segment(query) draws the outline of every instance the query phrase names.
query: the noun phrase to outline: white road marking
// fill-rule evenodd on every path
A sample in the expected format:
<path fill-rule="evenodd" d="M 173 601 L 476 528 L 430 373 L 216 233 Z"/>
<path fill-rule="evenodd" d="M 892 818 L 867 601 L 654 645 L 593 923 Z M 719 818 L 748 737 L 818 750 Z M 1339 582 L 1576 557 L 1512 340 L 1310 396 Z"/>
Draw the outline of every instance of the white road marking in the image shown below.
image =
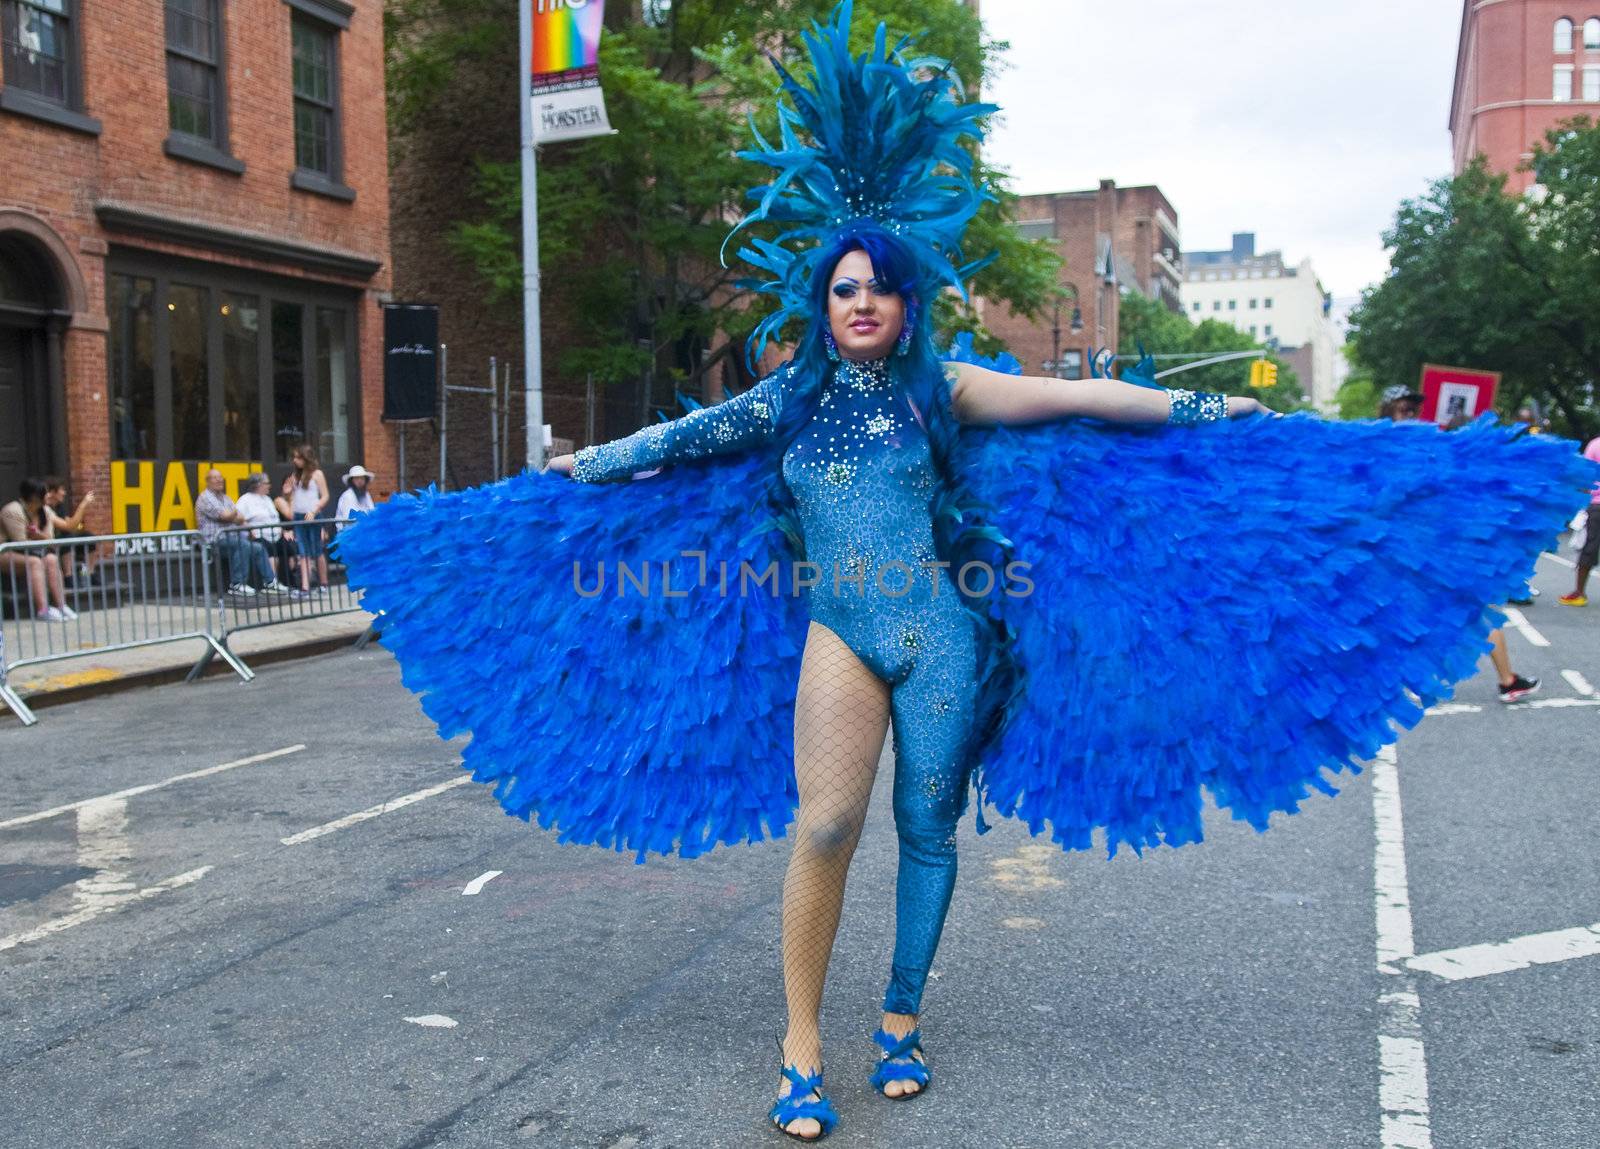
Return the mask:
<path fill-rule="evenodd" d="M 108 894 L 94 903 L 43 924 L 31 930 L 0 938 L 0 951 L 4 951 L 63 931 L 135 903 L 192 883 L 204 876 L 213 867 L 204 866 L 179 875 L 151 887 L 115 895 Z"/>
<path fill-rule="evenodd" d="M 416 1017 L 405 1017 L 404 1021 L 426 1027 L 441 1028 L 456 1028 L 459 1023 L 455 1020 L 447 1016 L 436 1014 L 429 1014 Z"/>
<path fill-rule="evenodd" d="M 399 809 L 443 792 L 472 780 L 470 774 L 463 774 L 446 782 L 397 798 L 367 809 L 281 839 L 281 844 L 288 846 L 299 844 Z"/>
<path fill-rule="evenodd" d="M 1561 673 L 1568 683 L 1578 695 L 1591 698 L 1596 697 L 1597 693 L 1593 685 L 1578 671 L 1570 669 L 1564 669 Z"/>
<path fill-rule="evenodd" d="M 1385 1149 L 1432 1149 L 1426 1057 L 1420 1026 L 1420 1000 L 1412 978 L 1391 964 L 1411 956 L 1414 950 L 1396 751 L 1392 746 L 1381 749 L 1373 763 L 1373 799 L 1375 826 L 1375 908 L 1378 970 L 1397 979 L 1380 997 L 1379 1049 L 1381 1146 Z"/>
<path fill-rule="evenodd" d="M 1426 712 L 1427 716 L 1446 716 L 1455 714 L 1478 713 L 1482 711 L 1483 707 L 1475 704 L 1447 703 L 1442 703 L 1429 708 Z"/>
<path fill-rule="evenodd" d="M 1403 824 L 1397 772 L 1397 757 L 1394 747 L 1388 746 L 1380 750 L 1373 764 L 1373 794 L 1376 835 L 1375 874 L 1376 894 L 1377 956 L 1380 966 L 1413 955 L 1414 947 L 1403 836 Z"/>
<path fill-rule="evenodd" d="M 494 878 L 502 875 L 502 871 L 492 870 L 486 872 L 469 882 L 462 892 L 462 896 L 474 896 L 480 893 L 484 886 Z"/>
<path fill-rule="evenodd" d="M 1555 698 L 1542 698 L 1507 704 L 1496 708 L 1508 711 L 1551 709 L 1586 708 L 1600 707 L 1600 697 L 1557 697 Z M 1448 716 L 1477 713 L 1481 713 L 1486 707 L 1469 704 L 1444 704 L 1427 710 L 1427 716 Z"/>
<path fill-rule="evenodd" d="M 1577 565 L 1574 561 L 1553 553 L 1548 553 L 1543 556 L 1557 563 L 1570 569 L 1574 569 Z"/>
<path fill-rule="evenodd" d="M 110 794 L 82 800 L 46 810 L 0 822 L 0 830 L 27 824 L 57 816 L 91 804 L 126 798 L 145 793 L 179 782 L 209 776 L 240 767 L 281 757 L 307 749 L 305 744 L 298 744 L 277 750 L 251 756 L 216 766 L 170 777 L 159 782 L 134 787 Z"/>
<path fill-rule="evenodd" d="M 1516 630 L 1532 645 L 1536 647 L 1549 647 L 1551 642 L 1531 625 L 1521 611 L 1514 607 L 1507 606 L 1503 608 L 1509 625 Z"/>
<path fill-rule="evenodd" d="M 1600 955 L 1600 923 L 1588 926 L 1529 935 L 1503 942 L 1472 945 L 1408 958 L 1404 963 L 1408 968 L 1420 970 L 1450 981 L 1465 980 L 1528 968 L 1533 965 L 1554 963 L 1580 958 Z"/>

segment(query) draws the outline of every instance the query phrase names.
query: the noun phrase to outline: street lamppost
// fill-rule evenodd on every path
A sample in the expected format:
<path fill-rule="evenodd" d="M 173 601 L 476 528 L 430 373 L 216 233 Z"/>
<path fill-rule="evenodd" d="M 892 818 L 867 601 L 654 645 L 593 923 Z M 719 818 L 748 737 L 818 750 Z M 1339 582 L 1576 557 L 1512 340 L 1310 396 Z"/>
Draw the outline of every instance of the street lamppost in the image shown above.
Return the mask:
<path fill-rule="evenodd" d="M 1062 360 L 1061 343 L 1061 315 L 1062 301 L 1059 296 L 1055 303 L 1052 329 L 1053 339 L 1053 358 L 1044 363 L 1043 367 L 1046 372 L 1064 378 L 1063 370 L 1065 365 Z M 1073 307 L 1069 322 L 1070 333 L 1074 335 L 1082 334 L 1083 326 L 1082 312 L 1079 304 L 1078 289 L 1076 285 L 1070 282 L 1062 285 L 1070 290 Z"/>

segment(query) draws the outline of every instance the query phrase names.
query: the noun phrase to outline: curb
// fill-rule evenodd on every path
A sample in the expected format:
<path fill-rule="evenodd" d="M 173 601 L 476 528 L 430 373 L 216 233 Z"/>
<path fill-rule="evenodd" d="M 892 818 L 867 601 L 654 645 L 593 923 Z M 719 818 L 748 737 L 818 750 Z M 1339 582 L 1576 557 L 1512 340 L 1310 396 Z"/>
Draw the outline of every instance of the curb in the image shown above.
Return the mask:
<path fill-rule="evenodd" d="M 31 694 L 18 692 L 30 710 L 38 711 L 69 703 L 139 688 L 185 681 L 192 668 L 191 664 L 130 673 L 110 679 Z M 361 635 L 351 637 L 344 636 L 316 639 L 291 645 L 253 652 L 248 665 L 253 669 L 266 665 L 320 655 L 353 648 Z M 236 677 L 235 672 L 222 659 L 214 659 L 201 677 L 207 679 L 219 676 Z M 0 720 L 16 720 L 15 716 L 0 703 Z M 381 645 L 381 635 L 374 634 L 370 644 Z"/>

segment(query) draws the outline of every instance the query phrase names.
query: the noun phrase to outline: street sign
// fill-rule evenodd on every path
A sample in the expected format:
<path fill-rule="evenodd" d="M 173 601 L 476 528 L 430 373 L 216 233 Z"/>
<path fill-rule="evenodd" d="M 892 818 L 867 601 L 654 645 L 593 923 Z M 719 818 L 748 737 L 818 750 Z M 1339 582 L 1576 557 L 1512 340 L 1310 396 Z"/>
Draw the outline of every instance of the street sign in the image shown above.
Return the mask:
<path fill-rule="evenodd" d="M 1464 368 L 1424 364 L 1421 374 L 1421 387 L 1423 402 L 1420 418 L 1444 426 L 1459 416 L 1472 418 L 1493 408 L 1495 394 L 1501 378 L 1501 373 Z"/>

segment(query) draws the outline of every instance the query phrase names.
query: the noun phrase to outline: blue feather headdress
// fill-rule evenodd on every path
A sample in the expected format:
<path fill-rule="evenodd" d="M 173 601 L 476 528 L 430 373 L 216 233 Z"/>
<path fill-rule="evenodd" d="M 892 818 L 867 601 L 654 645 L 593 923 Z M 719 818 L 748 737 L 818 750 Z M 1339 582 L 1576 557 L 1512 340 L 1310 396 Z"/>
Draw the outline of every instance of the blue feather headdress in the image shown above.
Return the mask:
<path fill-rule="evenodd" d="M 811 62 L 810 84 L 802 84 L 777 59 L 772 61 L 781 79 L 778 146 L 770 143 L 750 121 L 757 148 L 737 154 L 777 170 L 774 180 L 748 193 L 758 204 L 727 238 L 760 220 L 784 225 L 777 239 L 752 238 L 737 254 L 764 274 L 763 279 L 743 281 L 742 286 L 777 297 L 780 306 L 755 329 L 750 344 L 754 361 L 791 317 L 806 317 L 808 287 L 822 249 L 836 236 L 855 227 L 876 226 L 908 240 L 916 252 L 928 294 L 947 284 L 965 293 L 964 282 L 995 256 L 963 264 L 962 234 L 982 203 L 995 197 L 973 180 L 973 155 L 965 143 L 982 139 L 981 118 L 998 109 L 996 105 L 962 102 L 962 87 L 946 60 L 908 55 L 915 40 L 906 36 L 890 48 L 886 27 L 879 23 L 871 52 L 852 58 L 848 47 L 854 0 L 842 0 L 827 25 L 815 23 L 803 37 Z"/>

